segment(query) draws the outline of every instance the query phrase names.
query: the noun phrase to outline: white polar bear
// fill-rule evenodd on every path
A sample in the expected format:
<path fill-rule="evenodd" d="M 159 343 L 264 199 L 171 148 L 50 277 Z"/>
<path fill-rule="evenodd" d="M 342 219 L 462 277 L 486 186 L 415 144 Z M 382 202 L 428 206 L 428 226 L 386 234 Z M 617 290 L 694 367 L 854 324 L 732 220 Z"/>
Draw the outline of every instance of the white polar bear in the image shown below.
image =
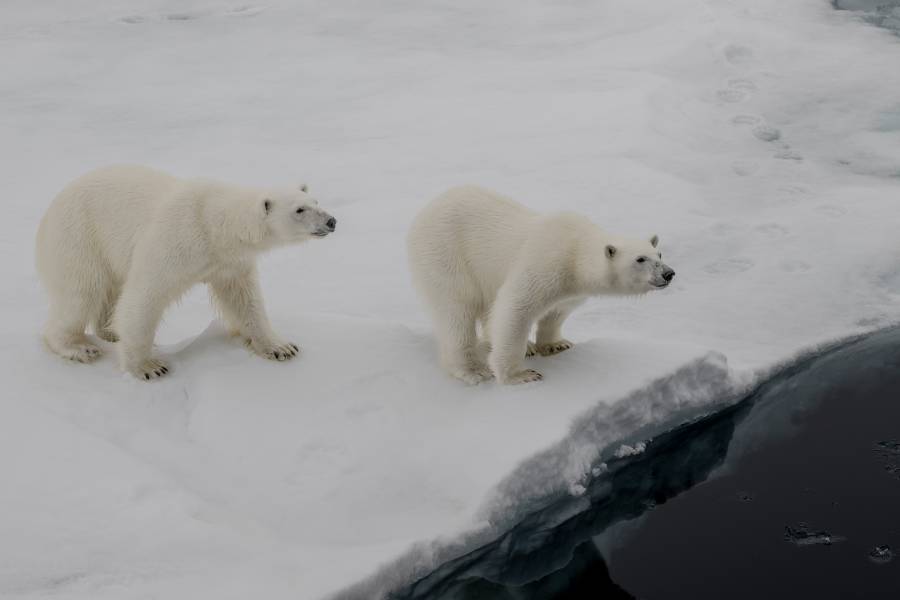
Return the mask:
<path fill-rule="evenodd" d="M 285 360 L 297 355 L 299 347 L 276 336 L 269 325 L 258 281 L 255 260 L 257 254 L 277 246 L 325 236 L 335 229 L 336 219 L 321 210 L 304 185 L 294 190 L 261 190 L 202 180 L 184 180 L 141 166 L 112 166 L 92 171 L 69 184 L 56 198 L 39 224 L 36 252 L 37 269 L 50 295 L 50 313 L 43 337 L 49 348 L 60 356 L 82 362 L 92 362 L 102 353 L 84 334 L 89 324 L 100 338 L 118 343 L 121 368 L 146 381 L 168 373 L 168 366 L 151 355 L 155 332 L 166 307 L 199 281 L 208 284 L 212 298 L 230 331 L 243 336 L 252 350 L 268 359 Z"/>
<path fill-rule="evenodd" d="M 442 365 L 451 375 L 473 384 L 495 376 L 501 383 L 514 384 L 540 380 L 542 374 L 521 365 L 527 353 L 555 354 L 573 346 L 561 336 L 561 327 L 568 314 L 589 296 L 609 294 L 638 294 L 667 287 L 676 273 L 661 260 L 656 235 L 646 241 L 614 237 L 604 232 L 585 217 L 569 213 L 540 215 L 505 197 L 475 186 L 450 189 L 427 206 L 414 220 L 408 238 L 409 259 L 414 283 L 430 308 L 435 324 Z M 480 326 L 490 351 L 486 361 L 477 341 L 476 324 Z M 535 322 L 537 326 L 535 344 L 527 339 Z"/>

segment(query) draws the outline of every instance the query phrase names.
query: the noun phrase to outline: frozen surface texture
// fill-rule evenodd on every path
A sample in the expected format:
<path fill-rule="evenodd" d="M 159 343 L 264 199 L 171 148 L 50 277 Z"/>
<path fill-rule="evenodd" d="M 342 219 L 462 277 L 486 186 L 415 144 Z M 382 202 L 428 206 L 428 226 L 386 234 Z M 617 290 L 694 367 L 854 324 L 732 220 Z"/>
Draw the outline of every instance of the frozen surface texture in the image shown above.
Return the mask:
<path fill-rule="evenodd" d="M 896 321 L 900 315 L 900 237 L 896 234 L 900 179 L 900 38 L 822 0 L 535 2 L 305 2 L 135 1 L 127 3 L 7 0 L 0 10 L 0 181 L 4 195 L 0 256 L 5 388 L 0 407 L 0 596 L 7 598 L 318 598 L 335 592 L 368 598 L 489 537 L 525 509 L 556 493 L 577 493 L 592 463 L 704 409 L 754 373 L 810 345 Z M 32 242 L 40 215 L 64 183 L 95 166 L 123 162 L 143 163 L 184 176 L 200 175 L 255 185 L 307 182 L 342 224 L 334 238 L 274 253 L 261 261 L 262 283 L 274 326 L 304 347 L 303 355 L 287 365 L 262 361 L 225 337 L 200 289 L 169 311 L 158 341 L 174 367 L 167 380 L 147 385 L 119 373 L 109 354 L 92 366 L 67 363 L 44 351 L 38 338 L 47 307 L 33 267 Z M 418 207 L 451 185 L 470 182 L 492 187 L 540 210 L 583 211 L 612 231 L 639 236 L 659 233 L 665 258 L 680 274 L 671 289 L 645 298 L 589 301 L 567 324 L 565 335 L 577 345 L 559 357 L 535 358 L 546 380 L 523 389 L 462 386 L 439 371 L 426 318 L 408 283 L 404 234 Z"/>

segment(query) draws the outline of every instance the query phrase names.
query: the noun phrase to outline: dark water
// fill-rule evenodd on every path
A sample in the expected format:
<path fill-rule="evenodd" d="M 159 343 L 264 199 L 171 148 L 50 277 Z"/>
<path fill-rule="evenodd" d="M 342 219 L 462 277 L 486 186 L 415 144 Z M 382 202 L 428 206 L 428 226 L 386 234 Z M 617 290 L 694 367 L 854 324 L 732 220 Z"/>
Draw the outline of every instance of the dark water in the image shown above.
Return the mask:
<path fill-rule="evenodd" d="M 498 540 L 446 564 L 392 597 L 408 599 L 489 599 L 630 598 L 659 599 L 900 598 L 900 328 L 880 332 L 801 361 L 778 374 L 734 406 L 649 441 L 645 453 L 608 463 L 609 472 L 593 480 L 584 496 L 566 498 L 532 514 Z"/>

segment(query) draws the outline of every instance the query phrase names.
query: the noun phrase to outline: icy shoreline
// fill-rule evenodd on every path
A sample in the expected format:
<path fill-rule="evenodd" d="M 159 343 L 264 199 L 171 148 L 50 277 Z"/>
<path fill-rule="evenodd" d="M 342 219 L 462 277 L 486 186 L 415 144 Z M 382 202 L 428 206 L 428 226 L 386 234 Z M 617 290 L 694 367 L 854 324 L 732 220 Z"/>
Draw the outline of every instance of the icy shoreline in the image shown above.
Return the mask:
<path fill-rule="evenodd" d="M 785 383 L 817 365 L 820 370 L 839 360 L 840 354 L 864 347 L 871 354 L 900 338 L 898 324 L 885 328 L 816 345 L 751 376 L 735 377 L 728 370 L 723 356 L 711 354 L 685 366 L 614 403 L 595 407 L 576 419 L 568 436 L 551 448 L 526 460 L 499 485 L 482 511 L 486 524 L 455 539 L 418 545 L 403 556 L 381 568 L 375 575 L 330 597 L 334 600 L 352 600 L 368 598 L 437 598 L 450 591 L 451 586 L 480 577 L 499 583 L 490 572 L 504 573 L 503 584 L 520 585 L 534 581 L 535 575 L 548 573 L 550 556 L 561 569 L 571 549 L 567 535 L 582 540 L 605 533 L 605 528 L 636 517 L 653 505 L 655 494 L 666 500 L 706 479 L 719 465 L 730 449 L 734 428 L 758 403 L 763 414 Z M 661 471 L 659 481 L 647 483 L 639 497 L 629 488 L 620 507 L 599 499 L 619 496 L 611 481 L 622 469 L 656 460 L 679 466 L 678 472 Z M 584 516 L 585 530 L 569 524 L 561 535 L 567 541 L 558 547 L 540 542 L 557 526 L 588 510 L 597 502 L 606 520 Z M 799 394 L 796 410 L 811 410 L 812 391 L 806 389 Z M 529 552 L 539 553 L 531 573 L 528 569 Z M 786 414 L 791 410 L 786 397 L 776 408 Z M 640 456 L 651 445 L 655 459 Z M 755 427 L 765 428 L 765 418 L 758 417 Z M 644 466 L 642 478 L 652 469 Z"/>
<path fill-rule="evenodd" d="M 505 533 L 522 518 L 564 496 L 580 496 L 592 477 L 591 469 L 605 460 L 613 458 L 621 444 L 650 438 L 730 404 L 747 388 L 729 373 L 725 356 L 711 352 L 611 404 L 599 403 L 575 419 L 567 436 L 551 447 L 525 460 L 495 487 L 480 510 L 477 520 L 481 525 L 455 538 L 417 544 L 402 556 L 384 566 L 374 575 L 330 597 L 336 600 L 382 598 L 428 574 L 441 565 L 485 545 Z"/>

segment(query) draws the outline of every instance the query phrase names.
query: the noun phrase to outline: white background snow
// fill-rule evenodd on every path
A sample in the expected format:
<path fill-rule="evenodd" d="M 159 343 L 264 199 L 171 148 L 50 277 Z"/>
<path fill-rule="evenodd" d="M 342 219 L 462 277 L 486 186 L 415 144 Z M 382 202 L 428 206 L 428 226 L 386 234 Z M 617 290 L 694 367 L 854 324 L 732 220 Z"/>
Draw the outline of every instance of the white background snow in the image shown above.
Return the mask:
<path fill-rule="evenodd" d="M 0 180 L 4 391 L 0 409 L 0 598 L 318 598 L 360 581 L 355 593 L 366 598 L 434 563 L 446 547 L 465 547 L 463 531 L 484 536 L 533 496 L 574 485 L 604 444 L 617 446 L 643 427 L 672 425 L 684 409 L 712 401 L 732 383 L 811 344 L 895 321 L 900 315 L 900 39 L 823 0 L 509 1 L 266 2 L 5 0 L 0 7 Z M 334 237 L 270 254 L 260 262 L 266 299 L 276 329 L 303 347 L 300 358 L 285 365 L 263 361 L 226 338 L 199 288 L 170 311 L 157 339 L 175 367 L 169 378 L 148 385 L 118 373 L 111 351 L 96 365 L 68 364 L 47 352 L 38 340 L 47 306 L 33 267 L 33 237 L 42 212 L 67 181 L 96 166 L 122 162 L 145 163 L 177 174 L 264 185 L 305 182 L 340 222 Z M 403 237 L 415 210 L 449 186 L 469 182 L 495 188 L 539 210 L 579 210 L 616 233 L 661 236 L 663 256 L 679 272 L 671 289 L 639 299 L 598 299 L 586 304 L 565 327 L 576 348 L 557 357 L 533 359 L 546 380 L 524 388 L 467 387 L 442 375 L 436 364 L 429 323 L 408 281 Z M 541 452 L 555 456 L 540 469 L 519 463 Z"/>

